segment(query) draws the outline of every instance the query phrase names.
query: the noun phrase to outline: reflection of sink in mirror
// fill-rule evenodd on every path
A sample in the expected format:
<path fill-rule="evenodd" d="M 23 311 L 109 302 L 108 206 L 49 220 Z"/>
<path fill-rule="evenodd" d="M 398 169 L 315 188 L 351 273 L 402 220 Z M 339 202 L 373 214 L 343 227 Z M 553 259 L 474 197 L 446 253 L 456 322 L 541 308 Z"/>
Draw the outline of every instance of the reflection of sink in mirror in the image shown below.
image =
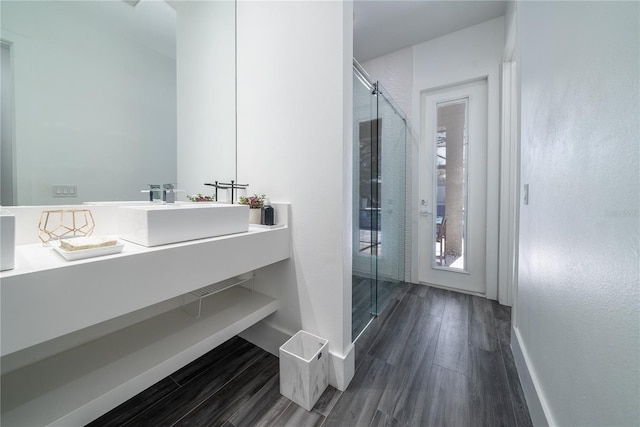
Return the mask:
<path fill-rule="evenodd" d="M 247 205 L 184 202 L 177 204 L 154 204 L 147 202 L 141 205 L 122 205 L 119 209 L 120 238 L 135 243 L 148 247 L 244 232 L 248 231 L 248 222 L 249 210 Z"/>

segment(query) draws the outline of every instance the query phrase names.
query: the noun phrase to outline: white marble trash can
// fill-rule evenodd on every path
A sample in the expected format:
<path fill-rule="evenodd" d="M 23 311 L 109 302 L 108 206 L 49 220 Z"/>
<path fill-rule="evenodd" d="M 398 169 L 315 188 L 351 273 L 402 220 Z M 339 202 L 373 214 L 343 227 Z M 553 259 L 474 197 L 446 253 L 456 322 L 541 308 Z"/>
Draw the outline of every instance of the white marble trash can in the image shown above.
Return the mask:
<path fill-rule="evenodd" d="M 300 331 L 279 348 L 280 388 L 281 394 L 310 412 L 313 407 L 328 385 L 329 379 L 329 365 L 328 340 L 316 336 L 305 331 Z"/>

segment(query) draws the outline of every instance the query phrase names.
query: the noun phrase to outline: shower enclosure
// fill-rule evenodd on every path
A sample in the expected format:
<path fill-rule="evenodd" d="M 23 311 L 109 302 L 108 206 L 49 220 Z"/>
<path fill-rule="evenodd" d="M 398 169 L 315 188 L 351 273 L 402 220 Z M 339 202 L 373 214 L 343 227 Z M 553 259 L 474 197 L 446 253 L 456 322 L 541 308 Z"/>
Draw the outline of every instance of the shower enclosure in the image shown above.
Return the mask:
<path fill-rule="evenodd" d="M 356 339 L 372 319 L 380 313 L 392 298 L 400 283 L 405 280 L 405 218 L 406 196 L 406 121 L 402 113 L 393 103 L 379 82 L 372 82 L 359 64 L 354 59 L 353 78 L 353 147 L 353 220 L 352 339 Z"/>

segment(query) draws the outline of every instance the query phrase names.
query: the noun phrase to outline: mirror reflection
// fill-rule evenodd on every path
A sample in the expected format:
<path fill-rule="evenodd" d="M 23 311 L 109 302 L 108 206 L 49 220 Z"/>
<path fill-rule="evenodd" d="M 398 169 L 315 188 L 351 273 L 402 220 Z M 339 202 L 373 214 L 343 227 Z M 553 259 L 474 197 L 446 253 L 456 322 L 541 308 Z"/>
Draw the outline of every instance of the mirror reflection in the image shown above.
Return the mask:
<path fill-rule="evenodd" d="M 235 124 L 231 120 L 221 139 L 197 123 L 186 123 L 179 114 L 181 73 L 188 78 L 191 70 L 200 68 L 198 61 L 207 60 L 205 52 L 214 51 L 207 43 L 225 44 L 224 51 L 234 55 L 235 39 L 224 36 L 201 41 L 203 46 L 194 46 L 191 17 L 195 8 L 215 7 L 212 2 L 177 2 L 173 4 L 158 0 L 122 1 L 3 1 L 1 5 L 2 73 L 2 205 L 76 204 L 88 201 L 112 201 L 145 200 L 145 195 L 139 192 L 150 184 L 174 183 L 189 193 L 205 192 L 207 188 L 198 185 L 213 179 L 223 180 L 235 177 Z M 213 108 L 211 99 L 198 100 L 188 93 L 188 107 L 183 108 L 182 117 L 193 117 L 195 111 L 204 112 L 200 122 L 215 121 L 205 115 Z M 218 55 L 218 59 L 233 69 L 207 79 L 226 78 L 225 86 L 235 88 L 235 60 Z M 215 10 L 217 22 L 208 25 L 222 27 L 219 23 L 226 20 L 233 29 L 236 14 L 232 5 L 224 9 L 226 16 Z M 184 11 L 184 40 L 192 40 L 187 48 L 176 45 L 180 9 Z M 199 168 L 197 157 L 211 156 L 212 151 L 226 169 L 218 170 L 210 164 Z M 178 158 L 197 173 L 192 182 L 183 183 L 179 171 Z M 233 90 L 224 97 L 217 96 L 214 101 L 235 112 Z M 179 131 L 182 122 L 198 132 Z M 207 94 L 205 87 L 183 89 Z M 178 64 L 181 57 L 187 57 L 187 66 Z M 199 146 L 206 146 L 204 153 L 197 150 Z M 202 138 L 207 131 L 208 140 Z"/>

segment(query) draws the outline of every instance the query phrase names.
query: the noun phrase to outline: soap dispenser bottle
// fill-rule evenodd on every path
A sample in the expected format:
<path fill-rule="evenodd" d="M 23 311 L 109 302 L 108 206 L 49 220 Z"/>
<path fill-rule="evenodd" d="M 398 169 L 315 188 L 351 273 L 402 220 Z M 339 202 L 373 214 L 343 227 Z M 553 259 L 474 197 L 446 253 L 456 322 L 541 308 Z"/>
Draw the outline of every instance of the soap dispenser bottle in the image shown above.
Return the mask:
<path fill-rule="evenodd" d="M 270 201 L 267 197 L 264 202 L 262 210 L 262 224 L 265 225 L 274 225 L 274 208 L 270 205 Z"/>

